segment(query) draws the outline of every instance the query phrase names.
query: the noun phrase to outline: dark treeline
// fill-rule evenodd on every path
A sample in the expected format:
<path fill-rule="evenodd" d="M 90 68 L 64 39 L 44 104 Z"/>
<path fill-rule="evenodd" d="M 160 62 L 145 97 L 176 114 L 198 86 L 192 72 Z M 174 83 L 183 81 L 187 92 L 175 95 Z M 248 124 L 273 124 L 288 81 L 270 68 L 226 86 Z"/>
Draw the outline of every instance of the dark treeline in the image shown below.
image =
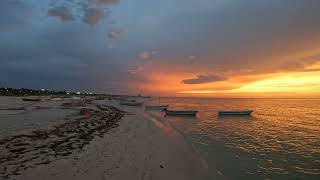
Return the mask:
<path fill-rule="evenodd" d="M 37 96 L 54 95 L 72 95 L 70 96 L 76 95 L 80 95 L 75 92 L 59 91 L 47 90 L 41 89 L 43 90 L 38 90 L 22 88 L 21 89 L 9 88 L 0 88 L 0 96 Z M 93 95 L 92 93 L 89 94 Z"/>

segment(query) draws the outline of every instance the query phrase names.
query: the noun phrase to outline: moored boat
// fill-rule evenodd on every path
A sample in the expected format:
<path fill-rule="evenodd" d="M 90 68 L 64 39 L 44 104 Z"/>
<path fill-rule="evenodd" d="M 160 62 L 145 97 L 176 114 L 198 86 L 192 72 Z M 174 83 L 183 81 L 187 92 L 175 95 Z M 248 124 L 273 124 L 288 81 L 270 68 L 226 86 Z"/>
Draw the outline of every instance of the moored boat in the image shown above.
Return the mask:
<path fill-rule="evenodd" d="M 250 114 L 254 111 L 250 110 L 245 110 L 247 111 L 220 111 L 219 110 L 218 115 L 252 115 Z"/>
<path fill-rule="evenodd" d="M 194 110 L 169 110 L 165 109 L 163 110 L 165 113 L 165 115 L 169 115 L 180 116 L 194 116 L 196 115 L 198 111 Z"/>
<path fill-rule="evenodd" d="M 120 101 L 120 105 L 135 106 L 142 106 L 143 104 L 143 102 L 129 101 Z"/>
<path fill-rule="evenodd" d="M 145 110 L 163 110 L 167 108 L 168 108 L 169 105 L 146 105 L 145 108 Z"/>

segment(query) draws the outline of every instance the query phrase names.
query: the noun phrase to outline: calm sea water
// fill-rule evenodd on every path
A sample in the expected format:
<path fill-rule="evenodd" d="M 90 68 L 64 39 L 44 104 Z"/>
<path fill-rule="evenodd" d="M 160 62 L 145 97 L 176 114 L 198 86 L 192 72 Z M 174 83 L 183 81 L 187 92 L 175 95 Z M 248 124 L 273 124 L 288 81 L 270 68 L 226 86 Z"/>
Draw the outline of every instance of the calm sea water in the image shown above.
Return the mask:
<path fill-rule="evenodd" d="M 164 120 L 169 122 L 172 126 L 182 133 L 193 146 L 197 153 L 208 162 L 209 165 L 218 169 L 229 179 L 245 179 L 243 180 L 258 179 L 320 179 L 320 99 L 221 99 L 189 98 L 161 98 L 161 104 L 170 104 L 170 109 L 194 109 L 199 110 L 197 117 L 181 117 L 167 116 Z M 251 117 L 218 117 L 217 110 L 227 110 L 229 109 L 251 109 L 255 111 Z M 151 112 L 160 118 L 163 114 L 156 112 Z"/>

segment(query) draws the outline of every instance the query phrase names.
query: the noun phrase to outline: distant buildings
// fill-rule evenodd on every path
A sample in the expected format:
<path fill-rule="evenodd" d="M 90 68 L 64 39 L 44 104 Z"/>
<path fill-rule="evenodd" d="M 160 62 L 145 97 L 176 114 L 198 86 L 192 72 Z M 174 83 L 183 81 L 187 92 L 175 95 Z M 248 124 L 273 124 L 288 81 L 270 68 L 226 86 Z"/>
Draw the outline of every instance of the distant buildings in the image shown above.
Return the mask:
<path fill-rule="evenodd" d="M 55 95 L 66 95 L 70 96 L 83 95 L 98 95 L 95 93 L 90 91 L 85 93 L 78 91 L 79 92 L 61 91 L 47 90 L 43 88 L 43 89 L 38 90 L 22 88 L 21 89 L 9 88 L 5 87 L 7 88 L 0 88 L 0 96 L 36 96 Z"/>

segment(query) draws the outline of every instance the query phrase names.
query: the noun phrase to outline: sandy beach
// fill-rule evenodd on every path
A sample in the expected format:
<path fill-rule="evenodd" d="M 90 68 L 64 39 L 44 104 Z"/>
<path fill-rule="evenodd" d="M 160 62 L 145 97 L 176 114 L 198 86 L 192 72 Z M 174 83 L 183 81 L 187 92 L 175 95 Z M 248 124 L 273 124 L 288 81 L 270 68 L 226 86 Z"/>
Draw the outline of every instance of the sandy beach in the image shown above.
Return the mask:
<path fill-rule="evenodd" d="M 0 118 L 1 134 L 0 149 L 1 155 L 0 178 L 5 179 L 29 180 L 46 179 L 84 179 L 112 180 L 137 179 L 224 179 L 222 175 L 216 170 L 208 167 L 205 162 L 198 157 L 191 147 L 177 131 L 168 124 L 157 119 L 144 112 L 141 107 L 128 107 L 118 105 L 118 100 L 96 100 L 90 97 L 86 100 L 72 99 L 60 99 L 52 100 L 48 97 L 43 97 L 43 101 L 36 103 L 24 102 L 18 97 L 1 97 Z"/>

